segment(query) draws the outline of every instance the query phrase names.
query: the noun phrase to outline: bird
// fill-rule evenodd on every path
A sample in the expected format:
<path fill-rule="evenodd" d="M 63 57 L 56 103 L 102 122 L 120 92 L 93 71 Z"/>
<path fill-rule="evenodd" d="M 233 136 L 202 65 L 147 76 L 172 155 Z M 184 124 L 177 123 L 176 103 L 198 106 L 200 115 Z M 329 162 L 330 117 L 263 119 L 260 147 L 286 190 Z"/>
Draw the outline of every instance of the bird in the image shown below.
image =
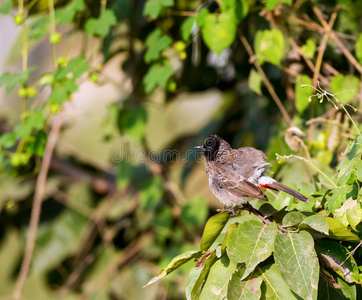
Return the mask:
<path fill-rule="evenodd" d="M 233 209 L 237 206 L 249 204 L 248 202 L 255 198 L 268 201 L 267 197 L 264 193 L 264 189 L 280 190 L 304 202 L 309 202 L 308 198 L 296 191 L 278 182 L 269 176 L 265 175 L 269 170 L 270 163 L 266 162 L 266 156 L 263 152 L 252 147 L 244 147 L 237 149 L 233 149 L 227 142 L 217 135 L 213 134 L 207 138 L 204 145 L 194 147 L 202 151 L 206 161 L 206 173 L 211 191 L 220 202 L 229 209 Z"/>

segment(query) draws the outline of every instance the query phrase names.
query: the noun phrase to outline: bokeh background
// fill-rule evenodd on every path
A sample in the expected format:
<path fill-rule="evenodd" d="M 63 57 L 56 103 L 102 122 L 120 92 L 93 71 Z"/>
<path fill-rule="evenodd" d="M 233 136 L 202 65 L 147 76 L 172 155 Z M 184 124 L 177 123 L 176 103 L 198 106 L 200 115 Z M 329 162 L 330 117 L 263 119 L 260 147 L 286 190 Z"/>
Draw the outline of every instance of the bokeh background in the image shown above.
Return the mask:
<path fill-rule="evenodd" d="M 63 39 L 56 46 L 56 58 L 46 28 L 45 35 L 28 40 L 28 65 L 38 67 L 29 77 L 28 84 L 32 85 L 43 75 L 53 71 L 55 59 L 84 56 L 89 63 L 89 70 L 77 80 L 77 88 L 65 102 L 57 106 L 46 106 L 52 89 L 36 85 L 37 96 L 27 100 L 28 107 L 52 111 L 43 123 L 43 131 L 48 134 L 56 116 L 61 114 L 63 122 L 51 160 L 43 197 L 42 209 L 29 273 L 23 291 L 23 299 L 183 299 L 188 272 L 194 262 L 190 262 L 160 282 L 145 288 L 141 288 L 178 254 L 198 247 L 205 222 L 221 206 L 209 190 L 202 157 L 192 147 L 202 144 L 207 136 L 214 133 L 220 135 L 234 147 L 253 146 L 266 152 L 275 177 L 310 197 L 317 191 L 315 171 L 301 161 L 294 159 L 277 161 L 275 154 L 285 155 L 294 154 L 310 159 L 326 174 L 333 176 L 342 151 L 356 132 L 349 119 L 326 100 L 322 104 L 315 96 L 309 104 L 308 97 L 314 93 L 311 88 L 299 89 L 302 83 L 316 85 L 318 79 L 326 90 L 336 92 L 355 90 L 342 99 L 358 108 L 361 100 L 360 88 L 362 41 L 360 37 L 362 7 L 359 1 L 195 1 L 118 0 L 103 2 L 88 0 L 70 23 L 56 26 Z M 11 299 L 23 258 L 41 155 L 30 155 L 24 163 L 2 161 L 0 183 L 0 299 Z M 200 30 L 194 19 L 185 30 L 185 22 L 198 14 L 204 6 L 212 14 L 219 15 L 221 5 L 243 5 L 244 11 L 230 42 L 217 56 L 218 48 L 207 40 L 209 33 Z M 24 66 L 23 27 L 13 22 L 20 9 L 16 0 L 8 12 L 0 16 L 0 73 L 20 71 Z M 2 81 L 0 96 L 0 135 L 12 132 L 23 118 L 23 99 L 19 96 L 18 87 L 8 94 Z M 28 33 L 43 27 L 41 20 L 49 18 L 49 2 L 36 0 L 25 14 Z M 102 6 L 113 13 L 115 20 L 106 34 L 91 34 L 84 26 L 90 18 L 99 18 Z M 268 193 L 275 207 L 287 206 L 291 209 L 304 204 L 294 203 L 286 195 Z M 150 72 L 155 61 L 171 67 L 173 73 L 165 78 Z M 161 39 L 148 44 L 147 39 L 157 29 L 170 39 L 165 48 Z M 155 59 L 149 60 L 146 54 L 155 45 L 161 48 Z M 347 107 L 359 127 L 361 114 Z M 54 2 L 56 9 L 67 7 L 68 1 Z M 332 32 L 328 31 L 321 19 L 332 23 Z M 18 143 L 6 150 L 17 154 Z M 270 29 L 277 29 L 282 37 L 272 35 Z M 280 105 L 284 106 L 287 117 L 280 111 Z M 293 125 L 301 130 L 286 131 Z M 346 51 L 357 58 L 352 62 Z M 151 78 L 160 80 L 153 87 Z M 337 36 L 343 47 L 332 37 Z M 257 207 L 260 203 L 256 200 L 252 204 Z M 257 65 L 265 72 L 263 77 Z M 269 84 L 275 95 L 270 94 Z"/>

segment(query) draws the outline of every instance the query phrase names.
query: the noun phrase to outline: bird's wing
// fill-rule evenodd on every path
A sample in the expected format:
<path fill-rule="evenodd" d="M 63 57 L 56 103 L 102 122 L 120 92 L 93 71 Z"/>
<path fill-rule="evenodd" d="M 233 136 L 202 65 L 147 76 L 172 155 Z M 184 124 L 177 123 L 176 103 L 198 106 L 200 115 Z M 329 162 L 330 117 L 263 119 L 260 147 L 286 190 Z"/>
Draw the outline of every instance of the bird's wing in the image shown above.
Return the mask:
<path fill-rule="evenodd" d="M 267 201 L 267 198 L 263 192 L 258 186 L 253 184 L 244 178 L 239 175 L 230 165 L 218 164 L 216 171 L 216 178 L 221 187 L 226 189 L 229 192 L 237 196 L 242 197 L 247 197 L 245 196 L 253 197 Z"/>

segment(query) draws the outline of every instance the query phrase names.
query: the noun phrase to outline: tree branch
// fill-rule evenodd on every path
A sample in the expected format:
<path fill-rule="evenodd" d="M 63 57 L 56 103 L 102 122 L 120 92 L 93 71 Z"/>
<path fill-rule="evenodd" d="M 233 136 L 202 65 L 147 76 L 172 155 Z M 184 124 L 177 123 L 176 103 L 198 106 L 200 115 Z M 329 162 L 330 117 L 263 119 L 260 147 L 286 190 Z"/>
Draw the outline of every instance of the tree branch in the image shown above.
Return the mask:
<path fill-rule="evenodd" d="M 293 123 L 289 115 L 278 96 L 277 95 L 272 85 L 268 79 L 262 68 L 256 59 L 253 59 L 252 63 L 253 63 L 259 74 L 260 74 L 265 85 L 272 98 L 278 107 L 282 114 L 288 126 L 289 127 L 293 126 Z M 255 55 L 250 45 L 247 40 L 243 34 L 239 32 L 239 37 L 245 48 L 250 57 L 251 58 L 255 57 Z"/>
<path fill-rule="evenodd" d="M 54 122 L 52 125 L 45 148 L 45 153 L 42 162 L 41 168 L 37 179 L 32 209 L 27 242 L 24 255 L 14 291 L 12 297 L 15 300 L 19 300 L 22 296 L 22 291 L 28 274 L 32 256 L 34 250 L 37 230 L 40 217 L 42 201 L 48 172 L 54 148 L 56 144 L 62 124 L 63 118 L 63 114 L 58 114 L 55 118 Z"/>

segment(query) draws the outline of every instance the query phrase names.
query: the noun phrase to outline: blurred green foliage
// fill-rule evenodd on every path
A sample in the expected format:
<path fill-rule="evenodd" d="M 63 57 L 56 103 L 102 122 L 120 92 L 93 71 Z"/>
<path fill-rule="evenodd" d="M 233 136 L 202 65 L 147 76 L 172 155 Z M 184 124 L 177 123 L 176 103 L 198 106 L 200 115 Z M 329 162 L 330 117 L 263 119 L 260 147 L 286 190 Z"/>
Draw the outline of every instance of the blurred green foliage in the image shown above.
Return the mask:
<path fill-rule="evenodd" d="M 19 29 L 21 69 L 8 71 L 0 75 L 0 85 L 8 96 L 20 99 L 18 120 L 15 124 L 0 114 L 0 296 L 10 297 L 14 291 L 29 234 L 29 223 L 38 174 L 56 115 L 67 113 L 66 107 L 83 84 L 106 86 L 115 83 L 120 98 L 108 106 L 102 125 L 94 128 L 91 119 L 82 119 L 84 128 L 91 127 L 91 136 L 102 136 L 101 145 L 113 144 L 120 146 L 104 154 L 108 159 L 100 164 L 95 154 L 81 155 L 81 142 L 91 137 L 82 132 L 76 136 L 72 150 L 57 146 L 52 158 L 44 191 L 41 215 L 29 272 L 22 294 L 25 299 L 143 299 L 281 299 L 359 299 L 361 295 L 361 250 L 359 246 L 362 219 L 361 188 L 362 176 L 360 122 L 360 85 L 362 66 L 361 1 L 311 1 L 251 0 L 191 1 L 156 0 L 138 1 L 119 0 L 109 1 L 5 1 L 0 4 L 2 18 L 11 18 Z M 256 200 L 251 204 L 275 220 L 266 226 L 254 216 L 244 213 L 232 218 L 226 213 L 215 214 L 215 208 L 221 208 L 209 191 L 203 165 L 193 148 L 211 133 L 217 133 L 236 147 L 253 146 L 265 151 L 273 165 L 274 177 L 304 194 L 311 200 L 308 204 L 296 201 L 282 193 L 268 193 L 269 204 Z M 29 57 L 41 43 L 46 48 L 53 66 L 31 64 Z M 123 80 L 114 80 L 104 69 L 115 65 Z M 72 124 L 66 122 L 58 143 Z M 98 152 L 96 145 L 89 145 L 86 150 Z M 112 96 L 102 92 L 100 101 Z"/>

